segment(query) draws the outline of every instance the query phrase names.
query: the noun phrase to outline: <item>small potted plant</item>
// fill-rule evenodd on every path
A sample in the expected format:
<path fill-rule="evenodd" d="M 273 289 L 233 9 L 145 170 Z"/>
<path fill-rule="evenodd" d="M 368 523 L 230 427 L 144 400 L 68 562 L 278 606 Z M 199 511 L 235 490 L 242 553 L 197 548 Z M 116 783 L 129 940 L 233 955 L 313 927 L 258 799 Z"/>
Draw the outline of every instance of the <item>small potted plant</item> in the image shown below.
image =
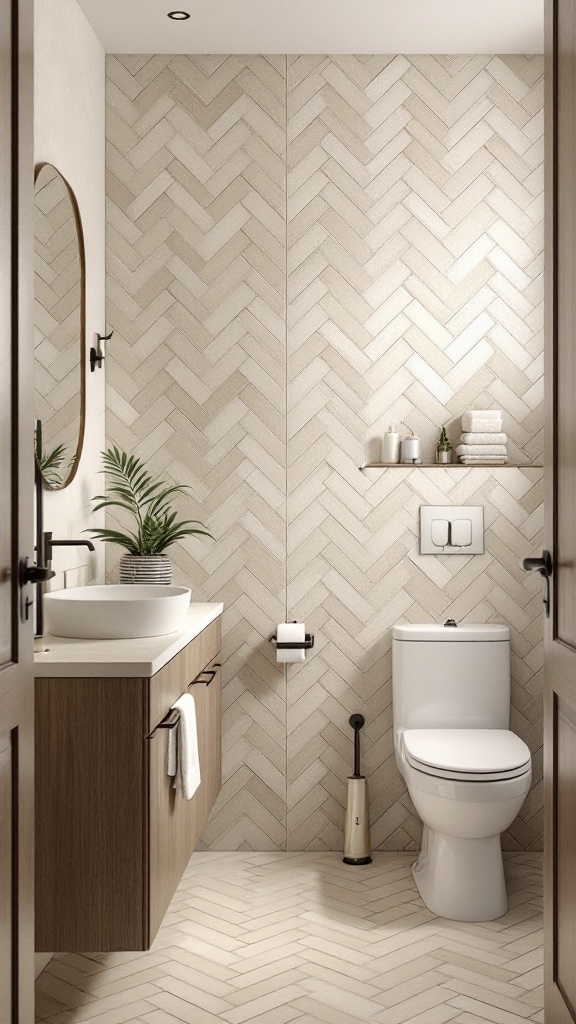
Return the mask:
<path fill-rule="evenodd" d="M 214 539 L 199 521 L 179 519 L 169 500 L 173 495 L 184 493 L 188 488 L 184 485 L 166 485 L 164 481 L 154 481 L 140 459 L 113 446 L 102 453 L 104 472 L 108 475 L 107 493 L 93 497 L 95 511 L 105 508 L 119 507 L 132 518 L 133 530 L 95 529 L 86 530 L 96 539 L 123 547 L 126 552 L 120 560 L 119 579 L 121 584 L 170 584 L 172 580 L 172 564 L 166 552 L 171 545 L 188 536 L 203 535 Z"/>
<path fill-rule="evenodd" d="M 441 464 L 450 464 L 452 456 L 452 447 L 446 432 L 446 428 L 442 426 L 436 450 L 436 463 Z"/>

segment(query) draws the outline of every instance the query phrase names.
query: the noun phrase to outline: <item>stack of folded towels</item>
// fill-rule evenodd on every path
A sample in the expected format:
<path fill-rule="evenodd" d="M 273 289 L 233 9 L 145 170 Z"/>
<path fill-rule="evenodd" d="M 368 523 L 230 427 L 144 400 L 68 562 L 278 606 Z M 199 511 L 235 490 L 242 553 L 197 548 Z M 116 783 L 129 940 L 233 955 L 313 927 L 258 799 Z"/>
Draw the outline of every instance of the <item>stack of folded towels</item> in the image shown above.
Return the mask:
<path fill-rule="evenodd" d="M 502 465 L 507 463 L 507 436 L 502 431 L 501 410 L 474 410 L 467 411 L 462 417 L 462 433 L 456 452 L 460 459 L 461 463 L 468 465 Z"/>

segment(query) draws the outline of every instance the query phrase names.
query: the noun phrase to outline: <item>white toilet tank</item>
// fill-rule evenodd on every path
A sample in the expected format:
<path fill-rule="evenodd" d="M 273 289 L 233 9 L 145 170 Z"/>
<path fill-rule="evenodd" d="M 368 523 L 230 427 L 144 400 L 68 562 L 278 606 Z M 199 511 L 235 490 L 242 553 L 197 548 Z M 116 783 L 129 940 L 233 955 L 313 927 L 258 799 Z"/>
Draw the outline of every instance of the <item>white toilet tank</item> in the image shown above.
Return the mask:
<path fill-rule="evenodd" d="M 406 729 L 439 728 L 508 729 L 510 713 L 510 630 L 506 625 L 465 623 L 457 626 L 447 626 L 435 624 L 400 624 L 393 627 L 393 715 L 395 744 L 400 732 Z"/>

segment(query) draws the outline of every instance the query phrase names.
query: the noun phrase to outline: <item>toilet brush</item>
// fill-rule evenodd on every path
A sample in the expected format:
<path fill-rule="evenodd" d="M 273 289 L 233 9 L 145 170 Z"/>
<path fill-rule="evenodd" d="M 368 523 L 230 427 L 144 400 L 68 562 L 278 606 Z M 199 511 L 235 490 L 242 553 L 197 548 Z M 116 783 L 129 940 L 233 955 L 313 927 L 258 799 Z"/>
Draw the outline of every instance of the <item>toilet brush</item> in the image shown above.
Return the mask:
<path fill-rule="evenodd" d="M 353 775 L 347 778 L 347 803 L 344 833 L 344 863 L 352 865 L 359 865 L 371 863 L 371 854 L 368 809 L 368 791 L 366 778 L 360 774 L 360 729 L 364 726 L 365 718 L 360 714 L 353 714 L 349 720 L 351 726 L 354 730 L 354 762 Z"/>

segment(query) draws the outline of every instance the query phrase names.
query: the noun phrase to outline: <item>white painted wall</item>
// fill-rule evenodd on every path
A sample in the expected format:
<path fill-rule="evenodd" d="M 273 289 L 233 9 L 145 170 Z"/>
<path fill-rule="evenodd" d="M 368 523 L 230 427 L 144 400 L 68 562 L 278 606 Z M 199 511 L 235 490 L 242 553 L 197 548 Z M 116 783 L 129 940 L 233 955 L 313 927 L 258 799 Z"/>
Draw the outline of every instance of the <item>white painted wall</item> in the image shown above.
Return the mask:
<path fill-rule="evenodd" d="M 75 0 L 35 0 L 35 162 L 48 161 L 59 169 L 75 191 L 83 223 L 86 253 L 86 328 L 88 349 L 95 331 L 103 332 L 105 311 L 105 63 L 102 46 Z M 90 514 L 90 498 L 97 490 L 99 455 L 105 444 L 105 404 L 104 371 L 90 374 L 87 367 L 86 432 L 82 458 L 74 481 L 61 492 L 45 492 L 45 525 L 59 538 L 78 538 L 94 519 Z M 84 549 L 56 549 L 54 565 L 58 573 L 55 583 L 62 587 L 66 569 L 68 585 L 104 577 L 104 546 L 97 546 L 97 552 L 92 556 Z M 39 975 L 50 959 L 50 953 L 36 953 L 35 958 L 35 976 Z M 32 445 L 32 423 L 29 440 Z"/>
<path fill-rule="evenodd" d="M 75 191 L 83 224 L 86 253 L 86 332 L 88 349 L 96 332 L 105 333 L 105 61 L 102 45 L 75 0 L 35 0 L 35 162 L 48 161 L 58 168 Z M 45 492 L 45 526 L 59 538 L 80 538 L 87 526 L 96 523 L 90 511 L 90 499 L 101 487 L 101 479 L 97 475 L 105 442 L 105 412 L 104 371 L 90 372 L 87 366 L 86 429 L 83 453 L 76 477 L 68 487 L 58 492 Z M 86 567 L 78 571 L 69 571 L 66 580 L 68 586 L 104 576 L 104 552 L 101 545 L 93 556 L 84 548 L 56 549 L 53 566 L 59 574 L 54 584 L 64 586 L 63 571 Z"/>

